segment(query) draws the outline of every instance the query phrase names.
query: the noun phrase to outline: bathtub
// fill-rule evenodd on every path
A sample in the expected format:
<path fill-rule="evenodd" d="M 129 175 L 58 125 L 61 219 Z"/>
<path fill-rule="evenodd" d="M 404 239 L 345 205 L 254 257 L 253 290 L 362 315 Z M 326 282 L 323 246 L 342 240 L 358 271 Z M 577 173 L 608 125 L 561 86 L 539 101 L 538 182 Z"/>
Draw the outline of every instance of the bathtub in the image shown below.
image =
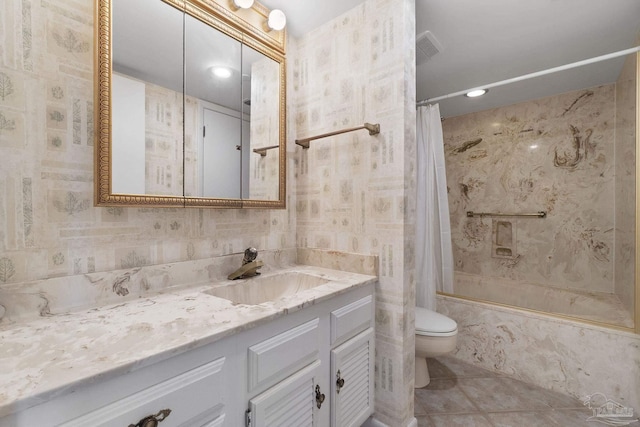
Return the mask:
<path fill-rule="evenodd" d="M 582 291 L 553 287 L 501 278 L 487 277 L 459 272 L 455 272 L 454 279 L 454 294 L 444 294 L 449 296 L 467 298 L 484 302 L 516 307 L 541 312 L 626 328 L 633 328 L 633 317 L 615 294 Z"/>
<path fill-rule="evenodd" d="M 636 415 L 640 410 L 640 376 L 637 371 L 640 364 L 640 335 L 630 332 L 527 310 L 444 295 L 437 296 L 437 311 L 455 320 L 458 324 L 458 345 L 452 356 L 468 363 L 580 399 L 595 393 L 603 393 L 610 399 L 624 406 L 634 408 Z"/>

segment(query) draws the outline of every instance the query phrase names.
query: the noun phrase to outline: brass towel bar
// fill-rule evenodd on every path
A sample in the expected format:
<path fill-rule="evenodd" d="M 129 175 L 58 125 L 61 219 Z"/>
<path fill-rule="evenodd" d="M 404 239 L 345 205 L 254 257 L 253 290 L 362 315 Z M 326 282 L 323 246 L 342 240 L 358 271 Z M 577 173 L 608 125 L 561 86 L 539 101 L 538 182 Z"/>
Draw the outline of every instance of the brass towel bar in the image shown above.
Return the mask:
<path fill-rule="evenodd" d="M 265 152 L 268 150 L 279 148 L 279 145 L 271 145 L 273 146 L 269 146 L 253 149 L 253 152 L 258 154 L 262 157 L 265 157 L 267 153 Z"/>
<path fill-rule="evenodd" d="M 364 123 L 364 125 L 359 127 L 345 129 L 337 131 L 327 133 L 307 138 L 294 140 L 296 144 L 299 145 L 305 149 L 308 149 L 310 145 L 310 141 L 327 137 L 345 133 L 354 131 L 362 129 L 366 129 L 369 131 L 369 135 L 376 135 L 380 133 L 380 125 L 376 124 Z"/>
<path fill-rule="evenodd" d="M 467 211 L 466 213 L 467 217 L 473 217 L 477 216 L 481 217 L 485 216 L 502 217 L 533 217 L 544 218 L 548 215 L 546 211 L 540 211 L 536 213 L 495 213 L 479 212 Z"/>

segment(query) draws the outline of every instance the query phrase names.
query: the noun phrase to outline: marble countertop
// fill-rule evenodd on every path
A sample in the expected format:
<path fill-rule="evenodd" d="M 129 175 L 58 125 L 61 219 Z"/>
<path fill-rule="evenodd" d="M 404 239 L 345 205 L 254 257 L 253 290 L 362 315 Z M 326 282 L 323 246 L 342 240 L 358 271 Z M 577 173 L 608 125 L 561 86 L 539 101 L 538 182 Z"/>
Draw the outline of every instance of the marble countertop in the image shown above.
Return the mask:
<path fill-rule="evenodd" d="M 231 301 L 203 293 L 213 287 L 211 283 L 195 285 L 94 308 L 54 314 L 0 326 L 0 417 L 44 402 L 56 397 L 73 391 L 79 387 L 129 372 L 196 348 L 328 299 L 353 289 L 377 281 L 376 276 L 342 271 L 306 265 L 296 265 L 265 273 L 262 277 L 289 271 L 293 271 L 322 276 L 328 283 L 278 300 L 257 305 L 234 305 Z M 152 335 L 163 339 L 148 339 Z"/>

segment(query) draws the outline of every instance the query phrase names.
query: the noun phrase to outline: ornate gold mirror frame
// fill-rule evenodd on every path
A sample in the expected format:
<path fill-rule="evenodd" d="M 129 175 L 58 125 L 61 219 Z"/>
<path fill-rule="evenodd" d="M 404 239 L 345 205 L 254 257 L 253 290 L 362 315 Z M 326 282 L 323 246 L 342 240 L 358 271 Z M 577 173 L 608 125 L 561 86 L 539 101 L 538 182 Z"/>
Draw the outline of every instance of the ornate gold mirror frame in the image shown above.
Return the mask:
<path fill-rule="evenodd" d="M 95 182 L 95 194 L 94 201 L 96 206 L 128 206 L 223 208 L 261 208 L 282 209 L 286 207 L 286 119 L 285 115 L 286 89 L 285 31 L 267 31 L 266 23 L 269 10 L 257 2 L 249 9 L 234 10 L 232 0 L 160 0 L 186 13 L 270 58 L 279 64 L 279 148 L 278 152 L 279 172 L 278 183 L 279 191 L 277 200 L 227 199 L 216 198 L 113 193 L 112 188 L 112 97 L 112 0 L 96 0 L 95 39 L 95 99 L 97 107 L 96 112 L 96 141 L 94 166 Z"/>

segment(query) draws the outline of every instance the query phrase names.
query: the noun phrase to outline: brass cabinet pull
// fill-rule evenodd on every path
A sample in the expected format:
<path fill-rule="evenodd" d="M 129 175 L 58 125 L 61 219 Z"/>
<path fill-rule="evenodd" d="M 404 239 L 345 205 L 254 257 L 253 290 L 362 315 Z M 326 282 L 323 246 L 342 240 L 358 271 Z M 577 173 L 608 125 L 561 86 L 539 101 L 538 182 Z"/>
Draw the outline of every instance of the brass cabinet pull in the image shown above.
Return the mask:
<path fill-rule="evenodd" d="M 158 414 L 148 416 L 142 419 L 136 424 L 131 424 L 127 427 L 157 427 L 159 422 L 161 422 L 168 417 L 171 412 L 171 409 L 164 409 L 157 413 Z"/>
<path fill-rule="evenodd" d="M 343 379 L 345 378 L 341 378 L 341 373 L 339 369 L 337 372 L 336 391 L 336 393 L 340 394 L 339 393 L 341 389 L 344 385 L 345 380 Z"/>
<path fill-rule="evenodd" d="M 325 394 L 322 394 L 319 385 L 316 385 L 315 389 L 316 397 L 317 408 L 320 409 L 325 399 Z"/>

